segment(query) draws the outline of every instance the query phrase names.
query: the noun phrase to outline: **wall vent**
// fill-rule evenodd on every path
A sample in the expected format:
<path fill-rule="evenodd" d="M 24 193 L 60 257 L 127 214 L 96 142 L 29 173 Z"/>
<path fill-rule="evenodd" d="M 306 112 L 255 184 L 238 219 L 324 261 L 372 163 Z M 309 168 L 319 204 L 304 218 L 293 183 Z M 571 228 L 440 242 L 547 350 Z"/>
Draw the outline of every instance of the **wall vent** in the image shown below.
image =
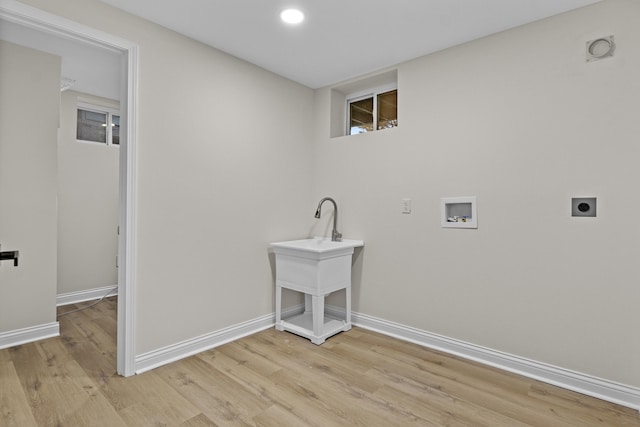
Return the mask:
<path fill-rule="evenodd" d="M 586 61 L 589 62 L 600 60 L 608 57 L 612 57 L 614 53 L 615 49 L 614 37 L 612 34 L 611 36 L 603 37 L 597 39 L 591 40 L 586 42 Z"/>

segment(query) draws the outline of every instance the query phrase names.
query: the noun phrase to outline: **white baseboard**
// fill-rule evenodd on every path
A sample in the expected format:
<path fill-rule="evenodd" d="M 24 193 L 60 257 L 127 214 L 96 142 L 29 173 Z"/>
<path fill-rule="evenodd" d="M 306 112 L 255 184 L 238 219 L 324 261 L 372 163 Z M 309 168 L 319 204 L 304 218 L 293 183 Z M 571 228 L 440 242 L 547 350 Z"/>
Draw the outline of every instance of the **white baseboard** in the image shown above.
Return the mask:
<path fill-rule="evenodd" d="M 51 322 L 53 323 L 44 324 L 31 327 L 14 330 L 6 332 L 0 333 L 0 349 L 11 347 L 28 343 L 48 338 L 56 337 L 60 335 L 58 322 Z"/>
<path fill-rule="evenodd" d="M 388 321 L 364 314 L 352 312 L 352 319 L 353 325 L 413 343 L 511 372 L 607 401 L 635 409 L 640 411 L 640 388 L 611 381 L 502 352 Z M 344 317 L 344 309 L 333 306 L 326 306 L 326 313 L 338 317 Z"/>
<path fill-rule="evenodd" d="M 178 343 L 136 356 L 135 361 L 135 373 L 139 374 L 155 368 L 193 355 L 208 350 L 269 328 L 275 326 L 275 312 L 246 322 L 238 324 Z M 283 316 L 293 315 L 304 311 L 304 304 L 300 304 L 283 310 Z"/>
<path fill-rule="evenodd" d="M 117 284 L 112 286 L 106 286 L 87 290 L 64 293 L 56 295 L 56 306 L 60 306 L 98 299 L 108 296 L 112 296 L 117 295 L 118 289 Z"/>

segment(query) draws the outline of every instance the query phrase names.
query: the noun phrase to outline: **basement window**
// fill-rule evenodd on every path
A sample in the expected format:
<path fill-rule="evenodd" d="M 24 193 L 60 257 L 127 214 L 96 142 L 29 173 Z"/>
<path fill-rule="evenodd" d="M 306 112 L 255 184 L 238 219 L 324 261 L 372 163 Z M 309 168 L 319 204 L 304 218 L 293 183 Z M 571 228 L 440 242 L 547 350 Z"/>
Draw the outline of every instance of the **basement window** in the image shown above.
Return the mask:
<path fill-rule="evenodd" d="M 347 98 L 348 107 L 347 110 L 348 114 L 347 123 L 348 123 L 347 134 L 351 135 L 389 128 L 397 127 L 397 88 L 379 88 L 364 96 L 352 97 Z"/>
<path fill-rule="evenodd" d="M 99 105 L 78 102 L 77 111 L 77 132 L 76 137 L 78 141 L 84 142 L 104 144 L 107 146 L 116 145 L 120 145 L 120 111 Z"/>
<path fill-rule="evenodd" d="M 330 138 L 334 138 L 363 133 L 368 133 L 378 130 L 398 127 L 398 79 L 397 70 L 394 69 L 386 72 L 358 79 L 333 87 L 330 94 Z"/>

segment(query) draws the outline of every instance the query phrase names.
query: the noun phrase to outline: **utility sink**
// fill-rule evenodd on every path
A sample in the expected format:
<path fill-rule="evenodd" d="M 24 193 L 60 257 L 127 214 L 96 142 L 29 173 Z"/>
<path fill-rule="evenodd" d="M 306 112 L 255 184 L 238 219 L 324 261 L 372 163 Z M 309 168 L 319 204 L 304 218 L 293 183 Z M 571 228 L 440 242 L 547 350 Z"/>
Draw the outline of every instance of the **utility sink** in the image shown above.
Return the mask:
<path fill-rule="evenodd" d="M 339 332 L 351 329 L 351 265 L 354 248 L 364 246 L 364 241 L 346 239 L 334 242 L 330 238 L 317 237 L 308 239 L 271 243 L 276 260 L 276 329 L 289 331 L 308 338 L 315 344 L 321 344 L 329 337 Z M 283 320 L 281 316 L 281 298 L 282 288 L 291 289 L 305 294 L 305 309 L 304 313 Z M 324 296 L 341 289 L 345 289 L 346 297 L 346 310 L 344 319 L 336 319 L 324 314 Z"/>
<path fill-rule="evenodd" d="M 327 237 L 315 237 L 306 239 L 273 243 L 270 243 L 272 247 L 286 250 L 315 253 L 323 253 L 338 252 L 352 248 L 364 246 L 364 242 L 360 240 L 343 239 L 339 241 L 333 241 Z"/>
<path fill-rule="evenodd" d="M 328 259 L 352 254 L 355 247 L 360 247 L 364 245 L 364 241 L 358 240 L 343 239 L 340 241 L 333 241 L 327 237 L 315 237 L 308 239 L 271 243 L 271 246 L 276 254 L 283 254 L 310 259 Z"/>

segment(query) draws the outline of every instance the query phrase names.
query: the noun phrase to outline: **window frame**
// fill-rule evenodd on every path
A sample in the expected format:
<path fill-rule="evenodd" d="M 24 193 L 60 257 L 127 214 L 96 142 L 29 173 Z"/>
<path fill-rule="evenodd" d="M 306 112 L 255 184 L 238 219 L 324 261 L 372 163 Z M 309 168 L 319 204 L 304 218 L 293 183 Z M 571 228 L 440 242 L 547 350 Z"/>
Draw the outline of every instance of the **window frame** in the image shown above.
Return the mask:
<path fill-rule="evenodd" d="M 378 129 L 378 96 L 385 93 L 395 90 L 398 91 L 397 82 L 391 83 L 351 93 L 346 96 L 346 136 L 357 135 L 351 133 L 351 104 L 369 98 L 373 98 L 373 109 L 372 113 L 373 125 L 373 131 L 381 130 L 383 129 Z M 396 121 L 397 119 L 397 105 L 396 107 Z M 369 133 L 365 131 L 359 133 Z"/>
<path fill-rule="evenodd" d="M 121 143 L 113 143 L 113 129 L 114 125 L 113 120 L 113 116 L 118 116 L 121 120 L 121 115 L 119 109 L 84 101 L 78 101 L 76 107 L 76 141 L 82 143 L 102 145 L 109 147 L 112 146 L 119 147 Z M 77 137 L 77 128 L 78 124 L 77 113 L 78 110 L 82 110 L 102 114 L 106 114 L 107 118 L 106 141 L 103 142 L 79 139 Z"/>

